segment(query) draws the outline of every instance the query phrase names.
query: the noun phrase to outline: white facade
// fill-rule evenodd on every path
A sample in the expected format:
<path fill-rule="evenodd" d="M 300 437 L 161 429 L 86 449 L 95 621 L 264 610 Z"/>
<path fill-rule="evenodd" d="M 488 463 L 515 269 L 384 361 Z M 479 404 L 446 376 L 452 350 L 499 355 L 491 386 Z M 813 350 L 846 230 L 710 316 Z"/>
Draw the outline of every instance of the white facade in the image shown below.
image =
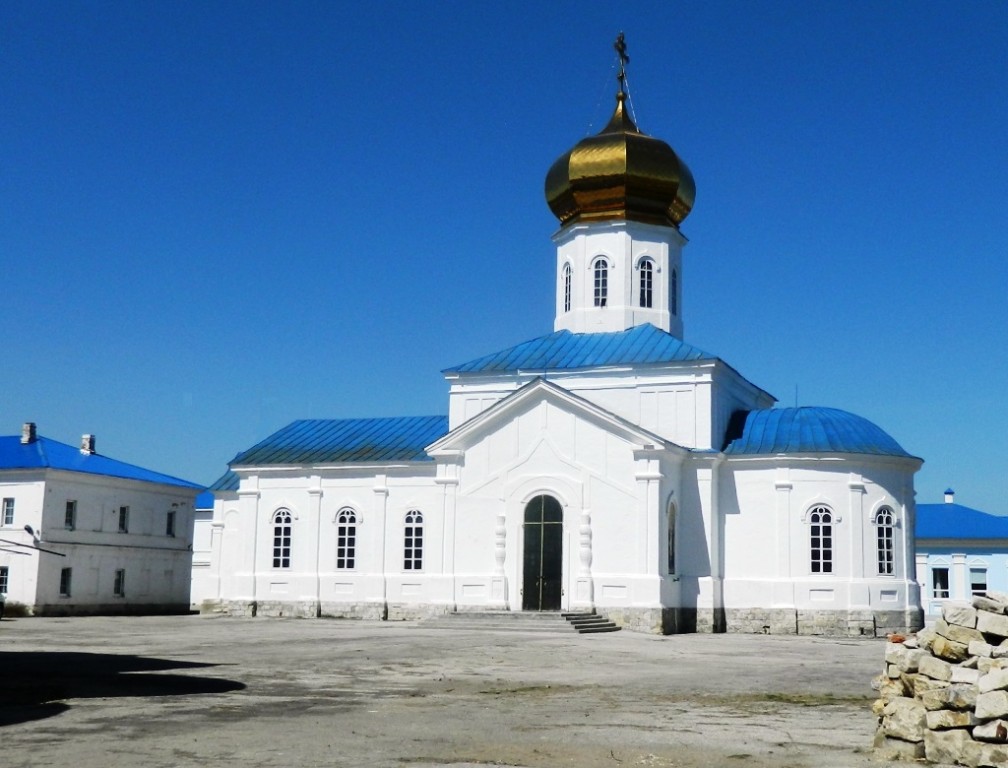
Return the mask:
<path fill-rule="evenodd" d="M 207 609 L 246 614 L 404 618 L 454 611 L 519 610 L 597 610 L 629 628 L 650 632 L 715 631 L 873 635 L 920 626 L 919 588 L 914 579 L 913 476 L 921 464 L 874 424 L 833 409 L 773 409 L 774 398 L 718 359 L 682 343 L 683 236 L 677 225 L 692 204 L 692 178 L 667 146 L 668 167 L 654 168 L 651 149 L 635 161 L 647 177 L 621 202 L 622 183 L 605 173 L 607 211 L 578 218 L 577 195 L 554 183 L 565 223 L 553 237 L 556 247 L 555 333 L 449 371 L 448 417 L 441 431 L 404 450 L 415 422 L 391 420 L 376 434 L 368 420 L 292 424 L 236 458 L 237 490 L 216 494 L 207 565 L 194 576 L 194 593 Z M 641 135 L 616 117 L 604 132 L 609 168 L 620 161 L 620 137 Z M 655 211 L 668 204 L 680 217 L 656 223 Z M 597 185 L 578 175 L 590 202 L 598 200 Z M 547 186 L 564 174 L 566 156 L 553 167 Z"/>
<path fill-rule="evenodd" d="M 46 467 L 0 470 L 0 497 L 11 514 L 0 517 L 0 575 L 5 581 L 7 610 L 21 605 L 26 612 L 41 615 L 96 613 L 159 613 L 188 611 L 193 504 L 198 488 Z"/>

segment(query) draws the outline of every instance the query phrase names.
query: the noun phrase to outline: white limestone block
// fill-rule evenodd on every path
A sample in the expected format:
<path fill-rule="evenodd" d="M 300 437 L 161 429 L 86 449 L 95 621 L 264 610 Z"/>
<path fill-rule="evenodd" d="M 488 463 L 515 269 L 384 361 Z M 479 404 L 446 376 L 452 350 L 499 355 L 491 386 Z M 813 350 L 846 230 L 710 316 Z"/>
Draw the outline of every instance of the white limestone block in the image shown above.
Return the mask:
<path fill-rule="evenodd" d="M 967 645 L 972 641 L 977 640 L 982 641 L 984 638 L 981 632 L 971 627 L 963 626 L 941 619 L 936 622 L 935 629 L 938 635 L 943 637 L 948 640 Z M 973 614 L 973 623 L 976 623 L 976 613 L 975 609 L 970 608 Z"/>
<path fill-rule="evenodd" d="M 1003 745 L 986 743 L 971 740 L 964 744 L 963 755 L 959 762 L 972 768 L 1004 768 L 1008 763 L 1008 746 Z"/>
<path fill-rule="evenodd" d="M 1001 638 L 1008 638 L 1008 616 L 1001 614 L 996 614 L 985 611 L 978 612 L 977 629 L 983 633 L 995 635 Z"/>
<path fill-rule="evenodd" d="M 938 633 L 931 644 L 931 652 L 936 656 L 951 662 L 956 663 L 966 660 L 969 656 L 967 644 L 950 640 Z"/>
<path fill-rule="evenodd" d="M 981 676 L 981 672 L 977 669 L 961 666 L 957 666 L 952 668 L 952 683 L 958 683 L 977 684 Z"/>
<path fill-rule="evenodd" d="M 928 731 L 924 737 L 925 756 L 928 762 L 949 765 L 956 764 L 963 753 L 967 743 L 971 741 L 969 732 L 963 729 L 941 731 Z"/>
<path fill-rule="evenodd" d="M 977 686 L 966 684 L 955 684 L 944 688 L 938 688 L 922 692 L 919 700 L 927 710 L 932 711 L 943 709 L 966 710 L 973 708 L 976 704 L 978 696 Z"/>
<path fill-rule="evenodd" d="M 984 611 L 999 614 L 1005 613 L 1006 604 L 987 597 L 978 595 L 973 597 L 972 602 L 972 606 L 982 612 Z"/>
<path fill-rule="evenodd" d="M 966 604 L 955 603 L 945 605 L 942 612 L 943 620 L 949 624 L 972 629 L 976 627 L 977 617 L 977 609 L 970 605 Z M 943 634 L 939 628 L 939 634 Z"/>
<path fill-rule="evenodd" d="M 887 703 L 883 711 L 882 729 L 886 736 L 906 741 L 919 742 L 923 741 L 926 724 L 926 712 L 924 706 L 920 701 L 910 698 L 896 698 Z"/>
<path fill-rule="evenodd" d="M 925 675 L 935 680 L 950 681 L 952 674 L 952 665 L 941 659 L 925 654 L 920 660 L 918 669 L 920 673 Z"/>
<path fill-rule="evenodd" d="M 881 728 L 875 736 L 873 745 L 874 749 L 874 756 L 877 760 L 891 762 L 915 761 L 925 757 L 925 742 L 908 742 L 903 740 L 887 737 Z"/>
<path fill-rule="evenodd" d="M 979 694 L 976 698 L 976 707 L 975 711 L 976 717 L 980 720 L 991 720 L 1008 716 L 1008 691 L 1001 689 Z"/>
<path fill-rule="evenodd" d="M 976 726 L 972 733 L 975 740 L 996 743 L 1008 743 L 1008 721 L 998 719 Z"/>
<path fill-rule="evenodd" d="M 979 691 L 983 693 L 995 690 L 1004 689 L 1008 689 L 1008 669 L 1000 668 L 1002 669 L 993 669 L 979 678 L 977 683 Z"/>
<path fill-rule="evenodd" d="M 943 710 L 928 711 L 926 714 L 926 724 L 928 729 L 933 730 L 945 730 L 957 728 L 966 728 L 974 726 L 978 722 L 973 712 L 968 710 L 963 711 L 942 709 Z"/>
<path fill-rule="evenodd" d="M 973 656 L 991 657 L 993 653 L 994 647 L 988 643 L 982 640 L 977 640 L 969 643 L 968 648 L 969 653 Z"/>

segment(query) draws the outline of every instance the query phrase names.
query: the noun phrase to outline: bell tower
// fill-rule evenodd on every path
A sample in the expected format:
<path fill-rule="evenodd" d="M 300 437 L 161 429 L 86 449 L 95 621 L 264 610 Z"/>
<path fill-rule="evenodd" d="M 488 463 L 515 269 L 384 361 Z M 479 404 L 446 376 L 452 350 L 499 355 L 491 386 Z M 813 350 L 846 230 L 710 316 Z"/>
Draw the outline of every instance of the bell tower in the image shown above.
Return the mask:
<path fill-rule="evenodd" d="M 682 250 L 687 241 L 678 228 L 693 206 L 696 185 L 687 166 L 667 143 L 640 132 L 628 112 L 625 67 L 629 60 L 622 32 L 614 44 L 620 61 L 615 112 L 602 132 L 584 139 L 554 162 L 545 179 L 546 200 L 561 226 L 553 237 L 557 250 L 556 273 L 557 277 L 555 330 L 565 329 L 578 333 L 621 331 L 648 322 L 681 339 L 683 334 L 682 307 Z"/>

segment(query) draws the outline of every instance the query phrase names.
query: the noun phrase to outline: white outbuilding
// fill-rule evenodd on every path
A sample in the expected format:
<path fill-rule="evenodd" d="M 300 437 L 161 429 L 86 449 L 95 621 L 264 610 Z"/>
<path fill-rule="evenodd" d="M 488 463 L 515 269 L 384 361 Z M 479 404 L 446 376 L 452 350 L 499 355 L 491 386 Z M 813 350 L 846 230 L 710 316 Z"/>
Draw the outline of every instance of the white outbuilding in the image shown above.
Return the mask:
<path fill-rule="evenodd" d="M 296 421 L 235 457 L 216 491 L 206 561 L 193 585 L 205 608 L 242 614 L 405 618 L 459 611 L 598 611 L 629 629 L 649 632 L 726 631 L 873 636 L 922 626 L 919 590 L 914 577 L 914 475 L 922 463 L 877 426 L 853 414 L 831 408 L 774 408 L 775 399 L 722 360 L 683 341 L 683 222 L 693 206 L 695 187 L 690 171 L 667 143 L 641 133 L 629 116 L 622 85 L 611 121 L 600 133 L 582 140 L 553 164 L 546 178 L 546 199 L 557 218 L 555 320 L 552 333 L 444 370 L 450 389 L 446 416 Z"/>
<path fill-rule="evenodd" d="M 130 613 L 179 613 L 188 611 L 194 498 L 203 487 L 180 479 L 112 459 L 96 452 L 94 435 L 83 435 L 79 448 L 38 435 L 35 423 L 24 423 L 21 435 L 0 436 L 0 587 L 9 613 L 16 608 L 29 614 L 48 615 Z"/>

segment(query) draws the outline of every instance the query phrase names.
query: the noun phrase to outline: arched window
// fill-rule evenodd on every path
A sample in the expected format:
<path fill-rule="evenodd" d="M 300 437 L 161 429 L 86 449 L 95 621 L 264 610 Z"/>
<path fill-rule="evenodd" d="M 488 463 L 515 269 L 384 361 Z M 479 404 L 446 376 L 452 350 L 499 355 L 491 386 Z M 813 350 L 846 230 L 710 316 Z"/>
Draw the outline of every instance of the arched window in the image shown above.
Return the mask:
<path fill-rule="evenodd" d="M 274 514 L 272 519 L 274 540 L 273 545 L 273 568 L 290 568 L 292 516 L 288 509 L 279 509 Z"/>
<path fill-rule="evenodd" d="M 599 307 L 605 307 L 607 302 L 608 266 L 604 258 L 598 258 L 594 265 L 594 306 Z"/>
<path fill-rule="evenodd" d="M 640 263 L 640 303 L 640 307 L 645 308 L 651 308 L 653 305 L 653 264 L 651 260 L 647 259 Z"/>
<path fill-rule="evenodd" d="M 667 536 L 667 574 L 674 575 L 676 571 L 676 559 L 675 555 L 676 537 L 676 507 L 674 503 L 670 502 L 668 507 L 667 516 L 667 523 L 668 527 Z"/>
<path fill-rule="evenodd" d="M 874 522 L 876 529 L 878 575 L 894 575 L 894 524 L 895 518 L 892 510 L 888 507 L 881 507 L 875 515 Z"/>
<path fill-rule="evenodd" d="M 351 569 L 355 567 L 357 515 L 351 508 L 343 508 L 337 514 L 337 540 L 336 569 Z"/>
<path fill-rule="evenodd" d="M 833 554 L 832 513 L 826 506 L 816 506 L 809 512 L 810 532 L 810 564 L 812 573 L 833 573 Z"/>
<path fill-rule="evenodd" d="M 677 270 L 673 269 L 671 273 L 670 282 L 670 295 L 669 299 L 670 311 L 673 316 L 677 316 L 678 312 L 678 277 Z"/>
<path fill-rule="evenodd" d="M 563 276 L 564 304 L 563 303 L 564 312 L 569 312 L 571 308 L 572 269 L 570 263 L 565 263 L 562 272 Z"/>
<path fill-rule="evenodd" d="M 411 510 L 406 514 L 404 532 L 404 570 L 421 570 L 423 559 L 423 517 L 421 511 Z"/>

